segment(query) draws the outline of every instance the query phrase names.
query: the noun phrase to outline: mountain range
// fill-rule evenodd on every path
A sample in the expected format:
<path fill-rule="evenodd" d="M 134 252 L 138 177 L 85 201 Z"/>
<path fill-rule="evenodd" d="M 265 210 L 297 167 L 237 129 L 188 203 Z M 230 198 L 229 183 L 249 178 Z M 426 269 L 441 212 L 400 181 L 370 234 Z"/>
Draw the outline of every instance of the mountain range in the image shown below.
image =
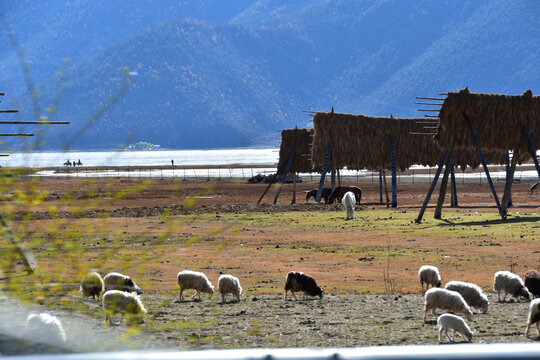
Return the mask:
<path fill-rule="evenodd" d="M 535 94 L 540 93 L 540 5 L 536 0 L 448 1 L 412 0 L 296 0 L 134 0 L 129 2 L 100 0 L 46 1 L 17 0 L 0 4 L 3 17 L 0 54 L 0 92 L 6 92 L 0 108 L 17 107 L 21 112 L 5 119 L 33 120 L 37 116 L 47 116 L 49 120 L 70 121 L 68 126 L 50 126 L 43 130 L 40 149 L 113 149 L 140 141 L 158 144 L 163 148 L 195 149 L 276 145 L 277 131 L 285 128 L 311 126 L 309 116 L 301 111 L 334 111 L 379 116 L 420 117 L 414 96 L 433 96 L 468 86 L 471 91 L 519 94 L 530 88 Z M 7 143 L 13 148 L 21 147 L 20 139 Z M 22 130 L 18 126 L 5 130 Z"/>

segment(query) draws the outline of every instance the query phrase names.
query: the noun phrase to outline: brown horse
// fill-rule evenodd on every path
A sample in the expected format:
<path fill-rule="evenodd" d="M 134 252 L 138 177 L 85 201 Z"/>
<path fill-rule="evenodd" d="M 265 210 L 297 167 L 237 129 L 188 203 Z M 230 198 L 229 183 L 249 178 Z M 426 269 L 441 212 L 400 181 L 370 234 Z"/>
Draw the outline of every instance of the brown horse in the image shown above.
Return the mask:
<path fill-rule="evenodd" d="M 329 197 L 329 203 L 332 204 L 336 198 L 340 203 L 344 195 L 349 191 L 354 193 L 355 195 L 356 200 L 356 204 L 360 204 L 362 194 L 362 190 L 360 188 L 353 186 L 344 186 L 340 187 L 336 187 L 332 193 Z"/>
<path fill-rule="evenodd" d="M 331 195 L 332 191 L 330 188 L 323 188 L 322 191 L 322 196 L 320 197 L 324 198 L 325 202 L 325 204 L 329 204 L 329 196 Z M 316 198 L 317 193 L 318 189 L 317 189 L 307 192 L 306 197 L 306 202 L 308 201 L 310 197 L 312 197 Z"/>

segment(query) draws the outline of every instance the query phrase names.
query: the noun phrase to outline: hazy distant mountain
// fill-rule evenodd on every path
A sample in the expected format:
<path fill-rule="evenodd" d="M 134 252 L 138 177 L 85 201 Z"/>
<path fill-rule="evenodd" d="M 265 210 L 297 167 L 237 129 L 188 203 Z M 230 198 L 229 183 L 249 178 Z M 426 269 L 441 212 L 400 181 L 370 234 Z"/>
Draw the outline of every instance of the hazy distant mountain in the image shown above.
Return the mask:
<path fill-rule="evenodd" d="M 43 2 L 10 2 L 2 7 L 31 63 L 30 67 L 40 90 L 40 103 L 43 108 L 52 101 L 57 90 L 54 73 L 63 57 L 72 58 L 55 120 L 71 120 L 71 126 L 46 130 L 47 148 L 54 148 L 69 141 L 96 109 L 119 90 L 121 68 L 128 67 L 131 72 L 129 91 L 78 139 L 70 148 L 113 148 L 128 142 L 146 141 L 170 148 L 198 148 L 273 145 L 279 129 L 306 125 L 310 119 L 300 110 L 328 110 L 333 105 L 337 111 L 378 115 L 419 116 L 413 98 L 468 86 L 472 91 L 520 93 L 529 88 L 540 93 L 540 22 L 540 6 L 533 0 L 516 3 L 509 0 L 479 1 L 380 0 L 351 1 L 221 0 L 177 1 L 167 0 L 119 2 L 101 0 L 59 1 Z M 22 118 L 31 115 L 31 102 L 23 95 L 24 81 L 13 48 L 1 47 L 0 52 L 0 87 L 21 99 Z"/>

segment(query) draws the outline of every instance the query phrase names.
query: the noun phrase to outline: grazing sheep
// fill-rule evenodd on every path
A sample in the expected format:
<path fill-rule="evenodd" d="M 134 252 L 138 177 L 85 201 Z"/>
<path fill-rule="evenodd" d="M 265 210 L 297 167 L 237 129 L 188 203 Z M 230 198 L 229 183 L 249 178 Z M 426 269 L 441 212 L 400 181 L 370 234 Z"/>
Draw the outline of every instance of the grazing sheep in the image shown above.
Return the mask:
<path fill-rule="evenodd" d="M 199 301 L 201 299 L 200 292 L 211 294 L 215 293 L 214 292 L 214 288 L 204 273 L 187 270 L 183 270 L 177 274 L 177 280 L 179 288 L 179 300 L 182 301 L 183 299 L 183 294 L 182 294 L 185 289 L 193 289 L 197 291 L 192 297 L 198 296 Z"/>
<path fill-rule="evenodd" d="M 141 290 L 134 282 L 129 276 L 121 274 L 122 273 L 113 272 L 106 275 L 103 280 L 105 287 L 105 291 L 112 290 L 118 290 L 128 292 L 136 292 L 137 294 L 141 294 Z"/>
<path fill-rule="evenodd" d="M 61 345 L 66 343 L 66 336 L 61 321 L 56 317 L 43 312 L 38 314 L 31 314 L 27 317 L 26 324 L 26 335 L 33 341 L 41 343 L 46 343 L 50 345 Z"/>
<path fill-rule="evenodd" d="M 455 334 L 458 333 L 466 342 L 471 342 L 473 333 L 470 329 L 466 323 L 461 317 L 451 314 L 446 314 L 442 314 L 437 320 L 437 324 L 439 329 L 438 336 L 439 342 L 442 342 L 442 334 L 444 330 L 444 332 L 449 341 L 454 342 Z M 451 339 L 448 333 L 451 329 L 453 333 Z"/>
<path fill-rule="evenodd" d="M 529 301 L 529 295 L 528 291 L 523 282 L 521 278 L 517 275 L 508 271 L 499 271 L 495 273 L 494 280 L 494 289 L 497 293 L 498 297 L 498 302 L 501 302 L 500 295 L 501 291 L 505 292 L 502 302 L 504 302 L 507 294 L 510 294 L 519 301 L 519 297 L 522 297 Z"/>
<path fill-rule="evenodd" d="M 219 277 L 218 281 L 218 285 L 222 298 L 222 303 L 225 303 L 225 299 L 227 294 L 231 293 L 238 302 L 240 301 L 240 296 L 242 291 L 242 287 L 240 285 L 239 279 L 231 275 L 227 274 L 224 274 Z"/>
<path fill-rule="evenodd" d="M 540 299 L 535 299 L 531 301 L 528 319 L 527 327 L 526 328 L 525 335 L 527 338 L 529 333 L 530 327 L 531 325 L 535 324 L 537 329 L 538 335 L 540 338 Z"/>
<path fill-rule="evenodd" d="M 433 287 L 441 287 L 441 279 L 438 268 L 434 266 L 428 265 L 423 265 L 419 270 L 418 274 L 422 289 L 422 294 L 424 291 L 424 283 L 426 283 L 426 291 L 430 285 Z"/>
<path fill-rule="evenodd" d="M 116 290 L 108 290 L 103 295 L 102 303 L 105 314 L 105 322 L 112 323 L 112 316 L 118 313 L 122 314 L 120 321 L 121 323 L 125 314 L 128 318 L 128 323 L 144 323 L 144 319 L 146 314 L 146 310 L 137 294 Z"/>
<path fill-rule="evenodd" d="M 306 295 L 313 296 L 319 296 L 322 300 L 324 292 L 322 288 L 318 286 L 314 278 L 301 272 L 295 272 L 293 271 L 288 273 L 286 277 L 285 292 L 285 300 L 287 300 L 287 292 L 290 290 L 296 301 L 297 299 L 294 293 L 296 291 L 300 291 L 304 292 L 304 298 Z"/>
<path fill-rule="evenodd" d="M 536 270 L 533 269 L 526 271 L 524 283 L 525 286 L 528 290 L 535 298 L 540 297 L 540 272 Z"/>
<path fill-rule="evenodd" d="M 445 289 L 455 291 L 460 293 L 470 307 L 473 307 L 482 311 L 482 313 L 487 313 L 489 304 L 488 298 L 487 297 L 479 286 L 475 284 L 467 282 L 457 281 L 451 281 L 445 285 Z"/>
<path fill-rule="evenodd" d="M 424 322 L 426 322 L 428 311 L 431 310 L 434 317 L 437 318 L 435 311 L 437 309 L 445 310 L 449 312 L 460 313 L 464 314 L 469 320 L 472 318 L 473 313 L 461 295 L 457 292 L 449 290 L 437 288 L 431 288 L 425 292 L 425 307 Z"/>
<path fill-rule="evenodd" d="M 346 220 L 353 219 L 354 219 L 355 201 L 354 193 L 350 192 L 346 192 L 348 193 L 345 193 L 342 199 L 342 203 L 344 206 L 346 210 L 347 216 Z"/>
<path fill-rule="evenodd" d="M 96 272 L 91 272 L 86 274 L 83 278 L 81 282 L 80 290 L 84 297 L 92 297 L 93 300 L 99 299 L 100 294 L 104 291 L 104 282 L 100 275 Z"/>

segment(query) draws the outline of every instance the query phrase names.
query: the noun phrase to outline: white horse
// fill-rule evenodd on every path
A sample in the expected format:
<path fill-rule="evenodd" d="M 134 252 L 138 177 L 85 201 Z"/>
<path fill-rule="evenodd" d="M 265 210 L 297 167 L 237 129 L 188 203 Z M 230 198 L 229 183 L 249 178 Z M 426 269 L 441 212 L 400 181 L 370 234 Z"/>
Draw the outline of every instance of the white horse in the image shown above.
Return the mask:
<path fill-rule="evenodd" d="M 355 195 L 353 192 L 349 192 L 345 193 L 342 199 L 342 203 L 344 206 L 346 210 L 347 216 L 346 220 L 353 219 L 354 219 L 354 212 L 356 200 Z"/>

